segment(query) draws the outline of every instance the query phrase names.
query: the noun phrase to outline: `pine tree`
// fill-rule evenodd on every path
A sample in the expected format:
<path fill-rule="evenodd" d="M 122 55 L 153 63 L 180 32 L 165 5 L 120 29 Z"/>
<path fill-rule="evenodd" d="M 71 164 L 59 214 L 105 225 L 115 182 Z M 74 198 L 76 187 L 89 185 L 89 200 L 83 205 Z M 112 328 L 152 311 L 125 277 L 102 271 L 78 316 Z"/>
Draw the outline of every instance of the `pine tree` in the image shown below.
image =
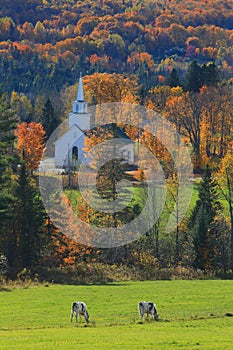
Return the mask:
<path fill-rule="evenodd" d="M 168 83 L 170 87 L 174 87 L 181 86 L 181 85 L 178 73 L 176 69 L 174 68 L 173 68 L 170 74 L 170 76 L 168 82 Z"/>
<path fill-rule="evenodd" d="M 197 92 L 199 92 L 200 89 L 203 85 L 212 86 L 216 85 L 219 81 L 219 74 L 217 66 L 213 63 L 212 63 L 208 65 L 205 64 L 201 66 L 196 62 L 198 61 L 193 61 L 188 68 L 188 70 L 186 76 L 186 87 L 188 91 Z"/>
<path fill-rule="evenodd" d="M 194 248 L 196 253 L 196 258 L 193 264 L 195 268 L 198 268 L 203 270 L 207 269 L 212 268 L 212 261 L 214 257 L 215 245 L 216 244 L 213 237 L 211 237 L 211 224 L 216 216 L 221 207 L 218 198 L 218 194 L 216 188 L 216 184 L 212 177 L 210 167 L 206 166 L 204 174 L 203 179 L 199 187 L 199 199 L 197 202 L 193 212 L 191 216 L 189 224 L 191 228 L 191 232 L 193 237 Z"/>
<path fill-rule="evenodd" d="M 41 253 L 46 243 L 46 235 L 47 231 L 45 228 L 46 220 L 46 216 L 42 201 L 35 184 L 32 178 L 26 169 L 25 164 L 23 164 L 20 173 L 15 191 L 16 202 L 14 208 L 14 223 L 16 228 L 17 242 L 17 265 L 20 272 L 23 268 L 32 269 L 40 262 Z"/>
<path fill-rule="evenodd" d="M 206 65 L 204 64 L 201 68 L 202 85 L 212 86 L 216 85 L 219 81 L 219 74 L 217 66 L 216 67 L 215 63 L 210 63 L 212 64 Z"/>
<path fill-rule="evenodd" d="M 1 168 L 0 177 L 1 175 L 0 184 L 0 190 L 2 184 L 6 181 L 7 183 L 7 177 L 9 180 L 9 176 L 7 176 L 7 172 L 14 163 L 15 162 L 14 151 L 14 143 L 15 137 L 14 132 L 16 128 L 17 122 L 18 120 L 9 103 L 6 95 L 0 93 L 0 170 Z"/>
<path fill-rule="evenodd" d="M 46 102 L 42 111 L 42 116 L 40 121 L 45 129 L 47 138 L 49 138 L 49 137 L 55 129 L 56 129 L 60 122 L 59 118 L 57 117 L 51 102 L 49 98 L 48 98 Z"/>
<path fill-rule="evenodd" d="M 0 230 L 0 251 L 6 255 L 7 259 L 9 258 L 8 254 L 10 250 L 9 243 L 10 226 L 13 215 L 13 205 L 14 201 L 13 190 L 13 179 L 12 174 L 13 168 L 17 162 L 17 158 L 14 152 L 14 142 L 15 138 L 14 131 L 16 128 L 17 119 L 14 113 L 11 108 L 11 105 L 8 103 L 6 94 L 2 94 L 0 91 L 0 223 L 1 221 Z"/>
<path fill-rule="evenodd" d="M 199 90 L 202 86 L 201 68 L 199 64 L 195 60 L 189 65 L 188 70 L 186 76 L 186 86 L 188 91 L 195 92 L 199 92 Z"/>

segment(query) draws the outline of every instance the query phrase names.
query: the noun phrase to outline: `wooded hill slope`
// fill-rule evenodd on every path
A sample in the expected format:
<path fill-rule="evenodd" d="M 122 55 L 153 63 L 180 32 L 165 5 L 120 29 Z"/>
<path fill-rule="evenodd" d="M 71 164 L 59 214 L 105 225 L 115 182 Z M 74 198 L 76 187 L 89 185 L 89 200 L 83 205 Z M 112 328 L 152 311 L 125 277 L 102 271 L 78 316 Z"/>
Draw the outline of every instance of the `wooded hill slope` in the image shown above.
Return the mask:
<path fill-rule="evenodd" d="M 29 0 L 0 0 L 0 73 L 2 86 L 9 92 L 14 91 L 26 93 L 32 97 L 36 96 L 38 91 L 46 93 L 52 89 L 58 91 L 65 86 L 76 82 L 80 69 L 87 74 L 92 74 L 96 72 L 136 73 L 146 89 L 165 82 L 173 67 L 178 69 L 182 80 L 189 63 L 195 59 L 201 64 L 215 61 L 224 77 L 228 79 L 232 76 L 233 57 L 233 2 L 229 0 L 220 1 L 208 0 L 196 0 L 192 1 L 176 0 L 144 0 L 140 1 L 130 0 L 65 1 Z"/>

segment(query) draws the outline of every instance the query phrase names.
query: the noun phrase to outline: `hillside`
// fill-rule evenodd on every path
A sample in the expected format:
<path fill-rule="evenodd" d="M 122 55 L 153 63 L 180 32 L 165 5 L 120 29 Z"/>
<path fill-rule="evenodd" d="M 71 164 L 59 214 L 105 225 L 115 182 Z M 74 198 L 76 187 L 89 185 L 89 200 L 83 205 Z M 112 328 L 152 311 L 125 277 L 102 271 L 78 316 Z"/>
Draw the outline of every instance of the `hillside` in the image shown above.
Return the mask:
<path fill-rule="evenodd" d="M 88 74 L 99 72 L 131 74 L 135 73 L 145 88 L 150 88 L 167 79 L 172 67 L 177 67 L 182 80 L 189 63 L 196 58 L 201 64 L 215 61 L 225 79 L 232 77 L 233 57 L 233 4 L 231 0 L 221 1 L 207 0 L 203 1 L 147 0 L 138 1 L 132 0 L 121 1 L 117 0 L 106 1 L 102 0 L 92 1 L 87 0 L 83 1 L 11 0 L 6 1 L 0 0 L 0 71 L 2 87 L 9 92 L 14 91 L 25 93 L 33 98 L 40 92 L 48 93 L 52 89 L 58 92 L 64 87 L 75 83 L 80 70 Z"/>

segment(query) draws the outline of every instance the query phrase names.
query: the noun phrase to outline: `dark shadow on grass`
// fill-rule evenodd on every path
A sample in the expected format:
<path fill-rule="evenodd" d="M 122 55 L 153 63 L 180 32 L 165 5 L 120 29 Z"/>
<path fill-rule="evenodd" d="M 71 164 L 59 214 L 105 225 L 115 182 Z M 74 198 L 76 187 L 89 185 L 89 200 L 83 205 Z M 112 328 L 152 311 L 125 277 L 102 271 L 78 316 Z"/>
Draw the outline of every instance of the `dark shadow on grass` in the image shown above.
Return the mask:
<path fill-rule="evenodd" d="M 0 287 L 0 292 L 10 292 L 13 291 L 9 288 L 5 287 Z"/>
<path fill-rule="evenodd" d="M 62 283 L 54 281 L 50 282 L 51 283 L 57 285 L 55 284 L 63 285 L 80 286 L 120 286 L 125 285 L 125 283 L 119 282 L 76 282 L 68 282 Z"/>
<path fill-rule="evenodd" d="M 147 319 L 149 320 L 145 319 L 144 321 L 138 321 L 135 323 L 140 324 L 156 323 L 155 324 L 158 322 L 170 322 L 170 320 L 159 318 L 161 319 L 159 319 L 156 321 L 152 319 Z"/>

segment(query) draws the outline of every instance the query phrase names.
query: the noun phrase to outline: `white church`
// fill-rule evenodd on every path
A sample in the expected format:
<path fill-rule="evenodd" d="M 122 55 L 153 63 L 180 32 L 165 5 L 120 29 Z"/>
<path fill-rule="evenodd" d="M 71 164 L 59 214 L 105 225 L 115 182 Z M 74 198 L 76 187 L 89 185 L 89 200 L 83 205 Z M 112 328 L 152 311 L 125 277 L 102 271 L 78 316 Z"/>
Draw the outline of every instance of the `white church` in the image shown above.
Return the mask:
<path fill-rule="evenodd" d="M 54 142 L 55 148 L 55 167 L 60 169 L 75 168 L 81 163 L 85 156 L 85 154 L 83 150 L 84 146 L 84 140 L 86 136 L 86 131 L 91 130 L 92 127 L 91 122 L 92 118 L 90 113 L 88 113 L 88 105 L 84 98 L 82 79 L 81 73 L 80 75 L 78 87 L 77 99 L 72 103 L 72 111 L 69 115 L 68 120 L 68 130 L 59 138 Z M 119 138 L 119 141 L 125 139 L 126 142 L 121 143 L 120 148 L 119 147 L 122 158 L 125 163 L 134 164 L 134 147 L 135 143 L 127 136 L 123 129 L 117 127 L 117 131 L 115 137 Z"/>

